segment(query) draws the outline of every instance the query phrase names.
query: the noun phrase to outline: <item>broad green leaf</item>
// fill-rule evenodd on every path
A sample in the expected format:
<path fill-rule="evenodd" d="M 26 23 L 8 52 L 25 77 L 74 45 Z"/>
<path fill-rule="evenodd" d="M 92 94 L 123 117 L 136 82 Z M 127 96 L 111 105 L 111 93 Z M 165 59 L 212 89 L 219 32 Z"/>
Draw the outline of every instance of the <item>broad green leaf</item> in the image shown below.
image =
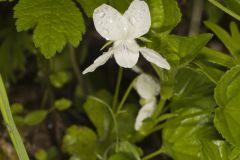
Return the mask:
<path fill-rule="evenodd" d="M 193 65 L 194 64 L 197 66 L 192 68 L 194 68 L 198 71 L 199 71 L 206 75 L 212 82 L 216 84 L 220 79 L 224 73 L 224 71 L 220 69 L 211 63 L 208 62 L 203 60 L 204 61 L 197 59 L 193 61 Z"/>
<path fill-rule="evenodd" d="M 240 124 L 240 91 L 239 93 L 240 85 L 240 66 L 236 66 L 226 73 L 219 82 L 215 90 L 215 98 L 217 103 L 220 107 L 216 109 L 214 123 L 216 127 L 218 130 L 227 141 L 234 145 L 238 147 L 240 147 L 240 136 L 239 138 L 240 130 L 239 126 Z"/>
<path fill-rule="evenodd" d="M 7 96 L 7 94 L 4 85 L 1 75 L 0 76 L 0 108 L 3 119 L 6 126 L 11 139 L 17 153 L 19 159 L 22 160 L 29 160 L 28 154 L 27 153 L 20 135 L 18 131 L 14 122 L 9 103 Z"/>
<path fill-rule="evenodd" d="M 172 35 L 166 35 L 156 36 L 151 40 L 155 43 L 150 44 L 150 46 L 158 51 L 167 59 L 170 64 L 172 68 L 178 67 L 182 67 L 186 65 L 194 59 L 202 48 L 206 45 L 211 38 L 213 36 L 210 34 L 203 34 L 195 36 L 187 37 Z"/>
<path fill-rule="evenodd" d="M 81 6 L 84 10 L 88 17 L 92 17 L 94 9 L 95 9 L 101 5 L 107 2 L 107 0 L 77 0 L 77 2 L 79 2 Z"/>
<path fill-rule="evenodd" d="M 85 31 L 85 27 L 83 18 L 81 13 L 72 0 L 20 0 L 14 9 L 14 17 L 17 18 L 16 25 L 18 31 L 28 30 L 34 28 L 33 39 L 36 47 L 39 48 L 46 58 L 50 58 L 56 54 L 56 52 L 61 52 L 66 43 L 69 43 L 76 47 L 78 46 L 82 38 L 82 35 Z"/>
<path fill-rule="evenodd" d="M 104 89 L 102 89 L 100 90 L 96 92 L 95 92 L 94 96 L 102 100 L 108 104 L 111 105 L 113 100 L 113 98 L 112 94 L 108 91 Z"/>
<path fill-rule="evenodd" d="M 215 86 L 206 76 L 201 73 L 188 69 L 181 69 L 177 74 L 175 79 L 174 88 L 174 94 L 172 98 L 170 103 L 171 109 L 175 109 L 174 110 L 185 107 L 192 107 L 208 109 L 212 108 L 216 106 L 213 96 L 213 90 Z"/>
<path fill-rule="evenodd" d="M 147 0 L 149 1 L 145 1 L 149 4 L 150 11 L 151 13 L 152 23 L 151 28 L 155 31 L 159 32 L 163 32 L 170 31 L 180 22 L 181 18 L 181 13 L 176 0 Z"/>
<path fill-rule="evenodd" d="M 115 154 L 111 156 L 110 157 L 108 160 L 135 160 L 135 159 L 131 157 L 127 154 L 123 153 L 119 153 Z"/>
<path fill-rule="evenodd" d="M 233 38 L 234 37 L 231 37 L 227 31 L 226 31 L 221 27 L 214 23 L 210 22 L 205 22 L 205 25 L 215 33 L 216 35 L 223 43 L 234 57 L 238 59 L 240 58 L 240 48 L 238 44 Z"/>
<path fill-rule="evenodd" d="M 95 133 L 90 129 L 86 127 L 84 127 L 72 126 L 68 128 L 66 133 L 63 139 L 63 147 L 62 145 L 63 150 L 69 154 L 74 156 L 76 158 L 74 159 L 85 160 L 96 160 L 97 158 L 96 150 L 97 148 L 97 137 Z"/>
<path fill-rule="evenodd" d="M 118 128 L 119 138 L 122 139 L 126 139 L 131 138 L 132 135 L 135 131 L 134 127 L 135 123 L 135 120 L 138 112 L 137 107 L 137 106 L 132 104 L 128 104 L 123 107 L 124 109 L 117 115 L 116 120 L 117 118 Z"/>
<path fill-rule="evenodd" d="M 40 123 L 45 120 L 46 117 L 48 113 L 46 110 L 38 110 L 36 111 L 30 112 L 25 116 L 24 120 L 25 124 L 32 126 L 32 125 L 36 125 Z"/>
<path fill-rule="evenodd" d="M 213 127 L 210 123 L 212 120 L 212 116 L 209 114 L 204 114 L 195 116 L 187 118 L 186 118 L 180 121 L 179 120 L 177 121 L 174 119 L 169 120 L 168 123 L 172 121 L 173 121 L 172 125 L 169 125 L 163 128 L 163 147 L 164 151 L 168 154 L 175 160 L 197 160 L 199 159 L 199 155 L 201 152 L 201 140 L 204 139 L 210 139 L 216 136 L 214 136 L 215 131 Z M 185 116 L 201 112 L 204 110 L 200 109 L 194 108 L 185 109 L 181 108 L 173 113 L 177 113 L 181 116 Z"/>
<path fill-rule="evenodd" d="M 62 99 L 59 99 L 54 102 L 54 106 L 57 110 L 62 111 L 67 109 L 71 107 L 72 103 L 71 100 L 64 98 L 60 98 Z"/>
<path fill-rule="evenodd" d="M 202 147 L 202 151 L 200 157 L 201 160 L 239 160 L 240 156 L 240 151 L 239 149 L 235 149 L 228 144 L 227 142 L 220 140 L 203 140 L 201 141 Z"/>
<path fill-rule="evenodd" d="M 96 127 L 97 131 L 100 141 L 101 141 L 105 140 L 108 136 L 109 135 L 112 123 L 112 118 L 108 106 L 109 105 L 100 99 L 95 97 L 89 97 L 85 103 L 84 105 L 84 109 L 91 121 L 94 125 Z"/>
<path fill-rule="evenodd" d="M 118 148 L 119 146 L 118 150 L 119 152 L 128 153 L 128 154 L 133 156 L 136 160 L 141 160 L 141 158 L 140 158 L 143 154 L 142 150 L 136 146 L 127 141 L 122 141 L 121 143 L 120 141 Z"/>
<path fill-rule="evenodd" d="M 68 73 L 64 71 L 60 71 L 55 73 L 54 73 L 49 76 L 50 81 L 53 86 L 57 88 L 61 88 L 69 81 L 70 77 Z"/>

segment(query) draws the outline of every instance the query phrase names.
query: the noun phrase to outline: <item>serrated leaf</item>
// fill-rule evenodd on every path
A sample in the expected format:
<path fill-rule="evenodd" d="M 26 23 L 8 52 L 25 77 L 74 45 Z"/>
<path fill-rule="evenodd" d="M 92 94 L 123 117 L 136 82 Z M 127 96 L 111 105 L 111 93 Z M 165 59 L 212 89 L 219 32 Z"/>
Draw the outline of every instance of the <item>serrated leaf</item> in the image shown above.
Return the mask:
<path fill-rule="evenodd" d="M 149 1 L 145 1 L 149 4 L 150 11 L 151 13 L 152 23 L 151 28 L 155 31 L 159 32 L 163 32 L 170 31 L 180 22 L 181 18 L 181 13 L 176 0 L 147 0 Z"/>
<path fill-rule="evenodd" d="M 175 67 L 182 67 L 186 65 L 192 61 L 197 55 L 202 48 L 206 45 L 213 35 L 209 34 L 202 34 L 196 36 L 186 37 L 174 35 L 166 35 L 156 36 L 151 40 L 155 43 L 151 43 L 149 46 L 155 49 L 160 53 L 167 59 L 173 69 Z"/>
<path fill-rule="evenodd" d="M 240 156 L 240 149 L 232 146 L 225 141 L 221 140 L 203 140 L 202 142 L 201 140 L 202 147 L 202 151 L 200 156 L 200 160 L 239 160 Z"/>
<path fill-rule="evenodd" d="M 63 139 L 63 145 L 62 147 L 64 151 L 71 155 L 73 155 L 72 158 L 73 159 L 86 160 L 96 160 L 97 158 L 96 154 L 97 142 L 97 137 L 94 131 L 86 127 L 70 126 L 72 127 L 69 127 Z"/>
<path fill-rule="evenodd" d="M 18 4 L 14 7 L 14 17 L 17 18 L 16 25 L 18 31 L 28 30 L 34 28 L 33 39 L 36 47 L 39 48 L 46 58 L 50 58 L 55 55 L 56 52 L 61 52 L 66 43 L 71 43 L 74 47 L 78 46 L 82 38 L 82 34 L 85 32 L 85 27 L 83 18 L 81 13 L 72 0 L 20 0 Z"/>
<path fill-rule="evenodd" d="M 46 110 L 39 110 L 31 112 L 30 112 L 26 115 L 24 119 L 24 123 L 31 126 L 34 125 L 36 125 L 42 122 L 46 117 L 48 113 Z"/>
<path fill-rule="evenodd" d="M 163 145 L 165 152 L 171 156 L 174 160 L 199 160 L 199 155 L 201 152 L 201 143 L 200 143 L 202 139 L 210 139 L 214 137 L 215 137 L 215 130 L 211 124 L 208 123 L 212 121 L 212 118 L 210 114 L 203 114 L 201 115 L 195 116 L 176 122 L 178 124 L 172 124 L 174 125 L 164 127 L 163 132 Z M 179 114 L 179 116 L 184 116 L 189 115 L 200 112 L 203 110 L 201 109 L 193 108 L 183 109 L 183 108 L 173 112 Z M 171 121 L 175 122 L 176 120 L 172 119 L 167 122 L 171 122 Z"/>
<path fill-rule="evenodd" d="M 181 69 L 177 74 L 175 79 L 174 88 L 174 93 L 170 103 L 170 107 L 175 110 L 180 108 L 187 107 L 194 107 L 199 108 L 208 109 L 212 108 L 216 106 L 216 104 L 213 97 L 213 90 L 215 86 L 207 77 L 202 74 L 192 70 L 188 69 Z"/>
<path fill-rule="evenodd" d="M 240 95 L 239 91 L 240 87 L 240 66 L 236 66 L 226 73 L 219 82 L 215 90 L 215 98 L 217 103 L 220 107 L 216 110 L 215 114 L 214 123 L 216 127 L 218 130 L 227 141 L 234 145 L 238 147 L 240 147 L 240 127 L 239 129 L 240 121 Z"/>
<path fill-rule="evenodd" d="M 92 17 L 94 9 L 98 7 L 104 3 L 107 3 L 107 0 L 77 0 L 77 2 L 79 2 L 82 7 L 87 15 L 88 17 Z"/>

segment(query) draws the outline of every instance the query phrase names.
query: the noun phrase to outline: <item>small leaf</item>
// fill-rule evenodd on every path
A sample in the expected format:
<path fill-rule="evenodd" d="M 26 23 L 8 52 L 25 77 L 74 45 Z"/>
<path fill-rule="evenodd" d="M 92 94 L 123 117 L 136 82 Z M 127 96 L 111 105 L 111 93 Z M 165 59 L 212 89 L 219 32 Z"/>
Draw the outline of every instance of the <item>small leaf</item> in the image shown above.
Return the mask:
<path fill-rule="evenodd" d="M 119 152 L 128 153 L 128 154 L 133 156 L 135 159 L 140 160 L 142 159 L 140 158 L 143 154 L 143 151 L 141 149 L 127 141 L 122 141 L 121 143 L 120 141 L 118 148 L 119 146 L 118 150 Z"/>
<path fill-rule="evenodd" d="M 11 105 L 11 110 L 12 114 L 18 114 L 22 112 L 23 112 L 24 108 L 25 107 L 21 104 L 19 103 L 15 103 Z"/>
<path fill-rule="evenodd" d="M 48 156 L 47 152 L 46 151 L 41 149 L 42 150 L 38 150 L 34 155 L 36 159 L 37 160 L 47 160 Z"/>
<path fill-rule="evenodd" d="M 70 77 L 67 72 L 61 71 L 59 72 L 57 72 L 53 74 L 51 74 L 49 78 L 52 85 L 57 88 L 62 88 L 64 84 L 65 84 L 69 81 Z"/>
<path fill-rule="evenodd" d="M 25 116 L 24 120 L 25 124 L 32 126 L 32 125 L 36 125 L 42 122 L 46 117 L 48 113 L 46 110 L 39 110 L 31 112 L 30 112 Z"/>
<path fill-rule="evenodd" d="M 54 103 L 54 107 L 58 109 L 60 111 L 66 110 L 66 109 L 70 108 L 72 104 L 71 100 L 64 98 L 63 98 L 56 100 Z"/>
<path fill-rule="evenodd" d="M 95 133 L 90 129 L 86 127 L 84 127 L 72 126 L 68 128 L 66 133 L 63 139 L 63 145 L 62 147 L 64 151 L 73 156 L 71 159 L 88 160 L 96 160 L 97 158 L 96 153 L 97 141 L 97 137 Z"/>

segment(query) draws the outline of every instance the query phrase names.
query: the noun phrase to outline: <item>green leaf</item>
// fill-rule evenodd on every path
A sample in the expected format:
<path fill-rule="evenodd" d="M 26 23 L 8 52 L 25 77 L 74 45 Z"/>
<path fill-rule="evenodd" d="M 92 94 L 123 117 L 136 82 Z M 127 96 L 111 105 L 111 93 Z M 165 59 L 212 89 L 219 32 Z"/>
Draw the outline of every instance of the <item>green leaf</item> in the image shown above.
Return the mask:
<path fill-rule="evenodd" d="M 151 28 L 155 31 L 159 32 L 163 32 L 170 31 L 180 22 L 181 18 L 181 13 L 176 0 L 148 0 L 147 2 L 149 5 L 150 10 L 151 14 L 152 22 Z"/>
<path fill-rule="evenodd" d="M 198 71 L 199 71 L 206 75 L 213 83 L 217 84 L 217 83 L 225 72 L 214 65 L 206 61 L 202 61 L 202 60 L 197 59 L 192 62 L 197 66 L 192 68 L 194 68 Z"/>
<path fill-rule="evenodd" d="M 206 45 L 211 38 L 213 36 L 210 34 L 203 34 L 189 37 L 185 37 L 173 35 L 165 35 L 157 36 L 153 37 L 152 41 L 154 42 L 152 46 L 150 44 L 150 48 L 151 47 L 158 51 L 167 59 L 170 64 L 172 68 L 178 67 L 182 67 L 186 65 L 192 61 L 197 55 L 202 48 Z"/>
<path fill-rule="evenodd" d="M 240 1 L 238 0 L 224 0 L 224 2 L 226 5 L 226 6 L 239 15 L 240 15 Z"/>
<path fill-rule="evenodd" d="M 240 66 L 236 66 L 226 73 L 219 82 L 215 90 L 215 98 L 217 103 L 220 107 L 216 109 L 214 123 L 216 127 L 218 130 L 227 141 L 236 146 L 240 147 L 240 138 L 239 136 L 240 132 L 240 128 L 238 127 L 240 124 L 240 95 L 239 91 L 240 87 Z"/>
<path fill-rule="evenodd" d="M 66 109 L 70 108 L 72 104 L 71 100 L 64 98 L 63 98 L 56 100 L 54 103 L 54 107 L 60 111 L 66 110 Z"/>
<path fill-rule="evenodd" d="M 28 156 L 22 140 L 20 135 L 17 129 L 12 116 L 10 107 L 9 102 L 7 96 L 7 95 L 1 75 L 0 76 L 0 108 L 4 122 L 7 128 L 11 139 L 17 153 L 19 159 L 22 160 L 29 160 L 29 158 Z"/>
<path fill-rule="evenodd" d="M 34 155 L 37 160 L 48 160 L 47 157 L 48 159 L 48 155 L 46 151 L 41 149 L 42 150 L 38 150 Z"/>
<path fill-rule="evenodd" d="M 17 114 L 23 112 L 24 108 L 25 107 L 21 104 L 19 103 L 15 103 L 11 105 L 11 110 L 12 114 Z"/>
<path fill-rule="evenodd" d="M 132 104 L 128 104 L 123 107 L 124 109 L 118 114 L 116 118 L 117 120 L 118 128 L 119 138 L 122 139 L 126 139 L 131 138 L 132 135 L 135 131 L 134 127 L 135 123 L 135 121 L 138 111 L 137 106 Z"/>
<path fill-rule="evenodd" d="M 64 85 L 65 84 L 69 81 L 70 77 L 68 73 L 63 71 L 59 71 L 59 72 L 54 73 L 49 76 L 50 81 L 53 86 L 57 88 L 62 88 Z"/>
<path fill-rule="evenodd" d="M 238 160 L 240 157 L 240 151 L 239 149 L 235 149 L 229 145 L 229 144 L 224 141 L 220 140 L 203 140 L 202 142 L 201 140 L 202 147 L 202 151 L 200 157 L 201 160 Z"/>
<path fill-rule="evenodd" d="M 169 120 L 168 122 L 169 124 L 172 120 L 172 125 L 169 125 L 163 128 L 163 150 L 168 154 L 175 160 L 197 160 L 199 159 L 199 155 L 201 152 L 201 140 L 204 139 L 210 139 L 214 137 L 215 130 L 211 124 L 209 124 L 212 120 L 212 118 L 210 114 L 203 114 L 199 115 L 183 119 L 183 120 L 179 121 L 178 118 Z M 181 116 L 186 116 L 204 111 L 201 109 L 194 108 L 191 108 L 187 109 L 179 109 L 173 113 L 177 113 Z"/>
<path fill-rule="evenodd" d="M 77 0 L 77 2 L 79 2 L 82 7 L 87 15 L 88 17 L 92 17 L 94 9 L 95 9 L 101 5 L 108 2 L 106 1 L 108 0 Z"/>
<path fill-rule="evenodd" d="M 205 22 L 205 25 L 214 32 L 219 39 L 220 39 L 230 52 L 235 58 L 240 59 L 240 48 L 237 42 L 238 41 L 236 41 L 230 36 L 228 32 L 227 32 L 221 27 L 216 24 L 215 24 L 211 22 Z"/>
<path fill-rule="evenodd" d="M 226 13 L 230 15 L 240 21 L 240 15 L 239 15 L 233 11 L 222 4 L 217 0 L 207 0 L 217 7 Z"/>
<path fill-rule="evenodd" d="M 121 143 L 120 141 L 118 148 L 119 146 L 118 150 L 119 152 L 128 153 L 128 154 L 133 156 L 136 160 L 141 160 L 141 158 L 140 158 L 143 154 L 142 150 L 136 146 L 127 141 L 122 141 Z"/>
<path fill-rule="evenodd" d="M 194 107 L 199 108 L 208 109 L 212 108 L 216 106 L 216 104 L 213 97 L 213 90 L 215 86 L 205 75 L 189 69 L 181 69 L 177 74 L 175 79 L 174 88 L 174 93 L 170 103 L 170 107 L 175 110 L 180 108 L 187 107 Z"/>
<path fill-rule="evenodd" d="M 134 159 L 128 155 L 124 153 L 118 153 L 113 155 L 107 160 L 136 160 Z"/>
<path fill-rule="evenodd" d="M 33 39 L 36 47 L 39 48 L 46 58 L 50 58 L 55 55 L 56 52 L 61 52 L 66 43 L 71 43 L 73 46 L 77 47 L 82 38 L 82 34 L 85 32 L 85 27 L 83 18 L 81 13 L 72 0 L 20 0 L 14 9 L 14 17 L 17 18 L 16 25 L 18 31 L 28 30 L 34 28 Z"/>
<path fill-rule="evenodd" d="M 63 150 L 69 154 L 74 156 L 76 158 L 74 159 L 85 160 L 96 160 L 97 158 L 96 150 L 97 146 L 97 137 L 95 133 L 90 129 L 86 127 L 79 127 L 74 125 L 68 128 L 66 133 L 63 139 L 63 147 L 62 145 Z"/>
<path fill-rule="evenodd" d="M 112 118 L 106 103 L 100 99 L 93 97 L 89 97 L 85 103 L 84 105 L 84 109 L 91 121 L 93 123 L 97 130 L 97 132 L 99 136 L 100 141 L 101 141 L 105 140 L 108 136 L 109 135 L 112 123 Z"/>
<path fill-rule="evenodd" d="M 40 123 L 45 120 L 46 117 L 48 113 L 46 110 L 38 110 L 36 111 L 30 112 L 25 116 L 24 120 L 25 124 L 32 126 L 32 125 L 36 125 Z"/>
<path fill-rule="evenodd" d="M 197 58 L 198 59 L 204 60 L 210 62 L 214 64 L 220 65 L 228 68 L 231 68 L 237 64 L 237 62 L 230 56 L 229 55 L 218 51 L 210 48 L 204 47 L 200 52 L 200 53 Z"/>
<path fill-rule="evenodd" d="M 230 24 L 230 29 L 232 37 L 239 45 L 240 42 L 240 34 L 239 29 L 236 23 L 232 21 Z"/>

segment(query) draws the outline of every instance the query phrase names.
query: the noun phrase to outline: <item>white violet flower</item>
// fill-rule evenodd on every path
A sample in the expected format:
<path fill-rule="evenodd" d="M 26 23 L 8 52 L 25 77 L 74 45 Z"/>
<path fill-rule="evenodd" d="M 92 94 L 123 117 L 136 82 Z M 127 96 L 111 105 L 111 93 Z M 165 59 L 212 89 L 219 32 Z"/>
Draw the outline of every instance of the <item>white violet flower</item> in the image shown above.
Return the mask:
<path fill-rule="evenodd" d="M 138 76 L 135 84 L 134 87 L 139 95 L 140 95 L 142 101 L 144 101 L 143 105 L 138 114 L 136 119 L 135 126 L 135 130 L 140 130 L 142 125 L 143 121 L 148 118 L 151 117 L 155 109 L 157 101 L 156 98 L 157 94 L 158 96 L 160 92 L 160 86 L 158 81 L 151 76 L 147 74 L 144 73 Z"/>
<path fill-rule="evenodd" d="M 104 4 L 95 9 L 93 15 L 93 19 L 95 27 L 98 33 L 103 37 L 108 40 L 113 41 L 113 46 L 106 52 L 95 60 L 94 63 L 84 70 L 83 73 L 84 74 L 95 71 L 94 70 L 98 67 L 106 63 L 106 61 L 113 55 L 118 65 L 125 68 L 131 68 L 137 63 L 139 56 L 139 51 L 145 59 L 154 64 L 162 68 L 170 69 L 170 65 L 160 54 L 153 50 L 145 47 L 140 47 L 135 40 L 145 34 L 149 31 L 151 25 L 151 21 L 150 12 L 147 3 L 143 1 L 139 0 L 134 0 L 126 11 L 123 15 L 111 6 Z"/>

